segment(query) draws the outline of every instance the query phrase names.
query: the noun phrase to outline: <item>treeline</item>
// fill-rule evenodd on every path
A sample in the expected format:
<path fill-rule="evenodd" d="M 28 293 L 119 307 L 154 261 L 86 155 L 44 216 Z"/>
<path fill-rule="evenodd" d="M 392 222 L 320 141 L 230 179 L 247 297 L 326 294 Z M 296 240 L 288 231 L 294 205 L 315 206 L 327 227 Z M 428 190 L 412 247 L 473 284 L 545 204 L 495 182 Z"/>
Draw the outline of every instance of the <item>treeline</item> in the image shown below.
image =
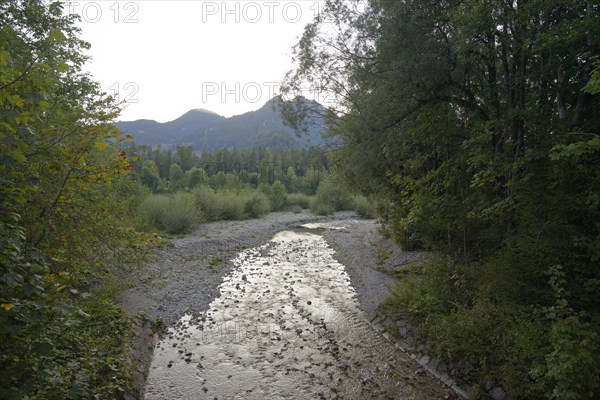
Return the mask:
<path fill-rule="evenodd" d="M 196 154 L 191 146 L 180 146 L 174 151 L 157 147 L 128 143 L 124 148 L 127 154 L 136 158 L 133 167 L 141 182 L 154 192 L 176 191 L 181 189 L 202 186 L 208 186 L 214 189 L 233 188 L 244 186 L 256 187 L 262 184 L 271 185 L 278 181 L 284 184 L 289 193 L 303 193 L 309 195 L 315 194 L 320 182 L 329 175 L 329 166 L 326 153 L 322 148 L 275 150 L 269 148 L 251 149 L 220 149 L 210 152 L 203 152 Z"/>
<path fill-rule="evenodd" d="M 377 193 L 388 201 L 382 209 L 388 231 L 406 249 L 432 249 L 439 258 L 412 268 L 388 304 L 394 310 L 409 311 L 418 327 L 418 337 L 432 353 L 457 367 L 476 392 L 500 384 L 508 394 L 520 399 L 597 399 L 600 395 L 600 59 L 600 7 L 596 1 L 465 1 L 329 0 L 296 47 L 298 67 L 288 75 L 285 91 L 295 96 L 305 84 L 324 84 L 341 107 L 331 110 L 332 130 L 340 145 L 330 161 L 348 184 L 367 193 Z M 288 109 L 290 122 L 297 122 L 295 109 Z"/>

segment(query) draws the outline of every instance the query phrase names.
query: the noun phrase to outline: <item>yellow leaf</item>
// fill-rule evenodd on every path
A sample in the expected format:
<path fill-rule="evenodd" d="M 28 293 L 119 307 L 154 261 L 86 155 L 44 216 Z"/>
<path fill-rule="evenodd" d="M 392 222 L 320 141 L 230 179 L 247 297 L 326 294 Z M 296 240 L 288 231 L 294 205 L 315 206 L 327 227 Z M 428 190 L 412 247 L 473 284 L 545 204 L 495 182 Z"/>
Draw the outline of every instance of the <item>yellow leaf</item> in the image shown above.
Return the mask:
<path fill-rule="evenodd" d="M 95 145 L 97 149 L 102 150 L 108 147 L 108 144 L 107 144 L 103 142 L 96 142 Z"/>
<path fill-rule="evenodd" d="M 63 285 L 59 287 L 56 290 L 56 292 L 59 292 L 63 290 L 69 286 L 70 285 Z"/>
<path fill-rule="evenodd" d="M 6 311 L 10 311 L 14 306 L 14 304 L 10 304 L 2 303 L 4 304 L 0 304 L 0 307 L 4 308 Z"/>
<path fill-rule="evenodd" d="M 12 106 L 13 105 L 18 107 L 22 107 L 24 104 L 24 102 L 22 98 L 18 95 L 15 94 L 7 97 L 8 99 Z"/>

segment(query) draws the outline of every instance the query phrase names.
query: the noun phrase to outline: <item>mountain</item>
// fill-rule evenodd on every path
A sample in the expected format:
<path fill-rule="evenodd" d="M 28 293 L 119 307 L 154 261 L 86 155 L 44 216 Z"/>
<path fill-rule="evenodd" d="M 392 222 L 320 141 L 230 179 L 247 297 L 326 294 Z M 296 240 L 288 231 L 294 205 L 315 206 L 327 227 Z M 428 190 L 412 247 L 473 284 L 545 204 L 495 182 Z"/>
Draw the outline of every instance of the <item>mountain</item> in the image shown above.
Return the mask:
<path fill-rule="evenodd" d="M 323 146 L 325 142 L 323 137 L 324 125 L 322 118 L 318 117 L 312 120 L 306 132 L 298 136 L 294 130 L 284 125 L 277 103 L 272 99 L 258 110 L 227 118 L 206 110 L 191 110 L 174 120 L 165 123 L 161 123 L 151 120 L 119 121 L 115 123 L 117 128 L 130 135 L 137 144 L 158 145 L 174 148 L 180 145 L 191 145 L 196 151 L 211 150 L 217 148 L 247 148 L 270 147 L 274 149 L 281 149 L 299 147 Z M 324 110 L 317 102 L 310 105 Z"/>

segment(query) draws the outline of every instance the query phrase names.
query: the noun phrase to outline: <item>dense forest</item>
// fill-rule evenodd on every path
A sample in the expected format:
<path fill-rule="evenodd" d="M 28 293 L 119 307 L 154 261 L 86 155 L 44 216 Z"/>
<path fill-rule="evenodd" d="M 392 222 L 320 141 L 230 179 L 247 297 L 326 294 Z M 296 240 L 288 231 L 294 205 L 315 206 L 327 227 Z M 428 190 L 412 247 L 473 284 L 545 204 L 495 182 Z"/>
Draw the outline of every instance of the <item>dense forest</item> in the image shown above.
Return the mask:
<path fill-rule="evenodd" d="M 270 185 L 278 180 L 285 184 L 289 193 L 300 192 L 310 195 L 314 195 L 322 177 L 330 172 L 326 153 L 322 148 L 278 150 L 274 151 L 270 148 L 248 149 L 220 149 L 209 152 L 203 151 L 197 154 L 191 146 L 178 146 L 175 151 L 158 147 L 129 143 L 122 148 L 137 159 L 132 168 L 143 183 L 154 191 L 182 188 L 191 188 L 201 185 L 206 185 L 215 188 L 223 187 L 228 183 L 247 183 L 255 187 L 261 183 Z"/>
<path fill-rule="evenodd" d="M 459 366 L 470 384 L 500 383 L 512 397 L 527 399 L 594 399 L 600 396 L 600 109 L 600 5 L 594 1 L 496 1 L 330 0 L 319 17 L 307 27 L 295 50 L 297 67 L 287 75 L 285 91 L 290 99 L 311 85 L 337 98 L 339 106 L 327 114 L 340 147 L 334 151 L 332 164 L 350 185 L 366 193 L 377 193 L 386 200 L 382 216 L 390 233 L 404 249 L 430 249 L 439 257 L 409 271 L 387 305 L 390 310 L 409 312 L 418 326 L 418 337 L 432 353 Z M 294 107 L 287 110 L 290 122 L 298 124 L 310 110 Z"/>

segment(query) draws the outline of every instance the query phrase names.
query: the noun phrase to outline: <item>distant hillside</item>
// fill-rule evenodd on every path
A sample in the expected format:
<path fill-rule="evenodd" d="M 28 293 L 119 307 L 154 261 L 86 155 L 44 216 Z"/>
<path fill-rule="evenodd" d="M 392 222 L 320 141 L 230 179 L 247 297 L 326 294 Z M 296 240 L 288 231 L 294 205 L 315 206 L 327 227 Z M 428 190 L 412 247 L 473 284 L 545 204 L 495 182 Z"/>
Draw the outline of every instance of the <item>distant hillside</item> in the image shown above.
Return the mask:
<path fill-rule="evenodd" d="M 247 148 L 270 147 L 274 149 L 298 148 L 324 145 L 323 133 L 325 128 L 323 122 L 319 117 L 309 127 L 307 132 L 297 136 L 294 130 L 284 125 L 280 115 L 279 109 L 273 107 L 275 101 L 271 100 L 258 110 L 227 118 L 206 110 L 192 110 L 172 121 L 161 123 L 151 120 L 121 121 L 115 123 L 116 127 L 122 131 L 132 136 L 137 144 L 158 145 L 174 148 L 180 145 L 191 145 L 196 151 L 209 150 L 217 148 Z"/>

